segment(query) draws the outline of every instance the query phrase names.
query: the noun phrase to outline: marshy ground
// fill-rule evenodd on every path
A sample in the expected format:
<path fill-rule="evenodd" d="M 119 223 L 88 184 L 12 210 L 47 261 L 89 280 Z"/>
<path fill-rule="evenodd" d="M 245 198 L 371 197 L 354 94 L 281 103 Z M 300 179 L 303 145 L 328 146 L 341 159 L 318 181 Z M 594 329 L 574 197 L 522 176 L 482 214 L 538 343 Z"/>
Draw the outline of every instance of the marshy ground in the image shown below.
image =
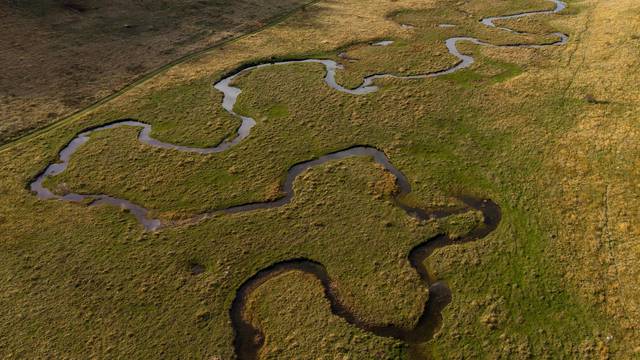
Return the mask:
<path fill-rule="evenodd" d="M 283 272 L 256 288 L 247 299 L 244 315 L 263 335 L 259 358 L 499 358 L 630 358 L 640 356 L 640 294 L 638 289 L 639 225 L 637 88 L 640 6 L 633 1 L 570 1 L 562 13 L 500 21 L 495 24 L 528 33 L 519 34 L 485 26 L 478 21 L 484 17 L 553 8 L 553 2 L 539 0 L 441 1 L 422 0 L 374 1 L 319 1 L 276 25 L 167 69 L 106 103 L 0 149 L 0 357 L 234 358 L 234 334 L 229 312 L 238 288 L 260 270 L 289 259 L 313 259 L 324 266 L 342 303 L 366 322 L 413 328 L 430 293 L 406 257 L 415 246 L 440 233 L 462 238 L 481 222 L 476 212 L 422 221 L 410 216 L 393 202 L 399 188 L 394 176 L 367 157 L 347 158 L 312 167 L 295 179 L 292 202 L 277 208 L 214 216 L 199 222 L 184 221 L 195 214 L 278 198 L 284 177 L 292 165 L 360 144 L 381 149 L 397 169 L 405 175 L 413 191 L 403 199 L 415 208 L 460 208 L 459 194 L 492 199 L 502 210 L 501 224 L 482 240 L 438 249 L 425 260 L 425 268 L 451 288 L 452 302 L 442 311 L 442 326 L 432 340 L 408 351 L 403 341 L 375 336 L 333 314 L 320 281 L 304 272 Z M 443 42 L 454 36 L 471 36 L 496 45 L 553 43 L 555 31 L 570 35 L 565 47 L 511 48 L 459 44 L 459 50 L 476 58 L 471 67 L 437 79 L 376 79 L 378 91 L 363 95 L 346 94 L 326 86 L 322 64 L 304 63 L 264 68 L 242 74 L 234 82 L 243 91 L 233 111 L 257 120 L 249 137 L 223 153 L 204 155 L 151 147 L 137 141 L 138 128 L 126 127 L 97 132 L 72 155 L 68 170 L 45 181 L 55 193 L 107 194 L 143 205 L 155 217 L 179 224 L 148 232 L 131 214 L 113 207 L 37 199 L 28 186 L 79 132 L 121 119 L 135 119 L 153 126 L 152 137 L 168 143 L 196 147 L 213 146 L 234 135 L 240 122 L 220 106 L 223 97 L 211 84 L 244 65 L 287 59 L 324 58 L 343 64 L 335 79 L 345 87 L 357 87 L 365 76 L 380 73 L 407 75 L 430 73 L 456 64 Z M 381 40 L 394 40 L 386 46 L 370 46 Z"/>

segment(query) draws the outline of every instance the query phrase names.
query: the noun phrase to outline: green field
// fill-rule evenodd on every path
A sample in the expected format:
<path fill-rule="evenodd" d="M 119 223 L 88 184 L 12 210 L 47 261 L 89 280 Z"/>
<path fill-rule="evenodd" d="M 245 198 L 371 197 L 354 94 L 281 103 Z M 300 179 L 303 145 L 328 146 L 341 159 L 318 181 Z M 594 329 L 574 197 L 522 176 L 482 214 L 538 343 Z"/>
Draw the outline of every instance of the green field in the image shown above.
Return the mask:
<path fill-rule="evenodd" d="M 243 316 L 264 335 L 258 357 L 266 359 L 477 358 L 634 358 L 640 356 L 640 296 L 637 283 L 639 193 L 637 87 L 639 21 L 633 17 L 640 7 L 631 0 L 609 4 L 592 0 L 568 1 L 568 8 L 557 14 L 496 21 L 496 25 L 528 33 L 521 34 L 481 25 L 480 18 L 554 8 L 544 0 L 474 0 L 465 2 L 425 0 L 320 1 L 296 12 L 276 25 L 171 67 L 107 102 L 0 148 L 0 354 L 1 358 L 235 358 L 234 335 L 229 312 L 238 287 L 263 268 L 290 259 L 314 259 L 326 268 L 337 296 L 353 314 L 367 323 L 412 328 L 421 314 L 430 293 L 406 257 L 415 246 L 440 233 L 462 238 L 479 224 L 478 213 L 468 212 L 432 220 L 417 220 L 397 206 L 397 178 L 367 157 L 352 157 L 312 167 L 295 179 L 293 201 L 280 207 L 233 214 L 218 213 L 202 221 L 189 221 L 193 216 L 243 204 L 279 199 L 284 178 L 293 165 L 358 145 L 379 148 L 407 178 L 413 190 L 402 201 L 422 209 L 457 208 L 461 194 L 491 200 L 499 205 L 503 216 L 497 229 L 478 241 L 441 248 L 426 260 L 426 268 L 450 287 L 453 301 L 443 310 L 442 327 L 430 342 L 413 346 L 363 330 L 333 313 L 319 280 L 297 270 L 276 275 L 250 293 Z M 570 35 L 567 45 L 536 48 L 483 46 L 460 42 L 459 50 L 476 58 L 470 67 L 446 76 L 421 79 L 378 79 L 376 92 L 357 96 L 337 91 L 324 83 L 325 69 L 321 64 L 305 63 L 266 67 L 241 74 L 233 84 L 243 90 L 233 111 L 257 120 L 249 137 L 225 152 L 205 155 L 148 146 L 137 141 L 138 128 L 125 127 L 97 132 L 72 156 L 68 170 L 44 182 L 57 193 L 104 194 L 128 200 L 149 209 L 152 216 L 172 225 L 148 232 L 128 212 L 110 206 L 37 199 L 28 186 L 57 157 L 60 150 L 83 130 L 127 118 L 153 125 L 152 137 L 171 144 L 207 148 L 233 136 L 241 122 L 221 108 L 222 95 L 211 84 L 251 64 L 292 59 L 323 58 L 343 64 L 335 79 L 346 88 L 356 88 L 367 75 L 389 73 L 404 76 L 429 73 L 456 65 L 444 42 L 450 37 L 470 36 L 494 45 L 553 43 L 555 31 Z M 390 46 L 370 46 L 378 40 L 394 40 Z"/>

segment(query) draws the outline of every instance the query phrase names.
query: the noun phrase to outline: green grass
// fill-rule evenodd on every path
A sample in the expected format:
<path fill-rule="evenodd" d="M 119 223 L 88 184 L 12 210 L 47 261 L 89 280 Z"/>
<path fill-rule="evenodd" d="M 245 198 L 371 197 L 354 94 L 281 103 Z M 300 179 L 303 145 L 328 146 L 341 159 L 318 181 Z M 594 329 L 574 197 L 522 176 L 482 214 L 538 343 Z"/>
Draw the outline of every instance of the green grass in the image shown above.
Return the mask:
<path fill-rule="evenodd" d="M 467 69 L 447 75 L 443 78 L 451 80 L 465 87 L 469 88 L 480 85 L 483 81 L 492 84 L 503 82 L 512 78 L 522 73 L 523 69 L 519 65 L 510 63 L 493 60 L 489 58 L 483 57 L 481 61 L 483 70 L 489 70 L 492 74 L 484 74 L 472 69 Z"/>
<path fill-rule="evenodd" d="M 275 118 L 283 118 L 288 116 L 289 112 L 287 106 L 284 104 L 279 104 L 272 106 L 266 113 L 268 117 Z"/>
<path fill-rule="evenodd" d="M 454 299 L 444 313 L 444 326 L 437 338 L 422 349 L 438 358 L 533 357 L 588 357 L 611 334 L 608 351 L 625 355 L 624 331 L 595 301 L 566 279 L 566 273 L 581 271 L 581 265 L 558 250 L 568 247 L 558 235 L 566 228 L 559 214 L 573 207 L 556 196 L 566 191 L 549 156 L 565 148 L 564 135 L 580 125 L 581 116 L 592 108 L 580 98 L 564 91 L 573 74 L 561 66 L 569 55 L 561 50 L 489 49 L 469 47 L 478 61 L 468 70 L 447 77 L 415 81 L 381 80 L 379 92 L 357 97 L 336 92 L 323 84 L 324 68 L 316 63 L 264 68 L 241 76 L 236 83 L 243 91 L 235 110 L 258 121 L 250 137 L 226 153 L 204 156 L 151 148 L 137 143 L 135 129 L 122 128 L 98 133 L 74 155 L 69 170 L 47 184 L 89 193 L 106 193 L 140 203 L 166 219 L 277 197 L 280 183 L 290 165 L 359 143 L 380 147 L 412 183 L 411 203 L 425 207 L 457 204 L 453 195 L 468 194 L 490 198 L 502 206 L 503 220 L 497 231 L 481 241 L 439 250 L 427 262 L 450 285 Z M 392 204 L 393 178 L 367 159 L 348 159 L 311 169 L 297 180 L 295 201 L 281 208 L 234 215 L 221 215 L 201 223 L 145 234 L 132 217 L 116 209 L 38 200 L 25 189 L 29 182 L 81 128 L 128 116 L 154 124 L 154 135 L 164 141 L 201 146 L 215 144 L 239 125 L 219 109 L 219 94 L 211 92 L 210 83 L 224 72 L 192 74 L 165 84 L 96 110 L 79 123 L 54 129 L 44 137 L 0 152 L 0 172 L 7 180 L 0 183 L 0 254 L 0 279 L 4 342 L 0 350 L 21 357 L 76 357 L 80 356 L 146 358 L 168 357 L 231 358 L 233 351 L 228 311 L 237 288 L 251 275 L 275 262 L 303 256 L 322 263 L 336 283 L 339 297 L 364 320 L 410 327 L 421 312 L 428 293 L 405 258 L 412 247 L 439 232 L 464 233 L 479 219 L 472 213 L 439 221 L 417 222 Z M 254 293 L 248 315 L 266 334 L 265 357 L 294 357 L 302 353 L 334 358 L 348 351 L 355 359 L 376 351 L 388 358 L 407 355 L 399 343 L 365 334 L 330 314 L 315 280 L 289 273 L 270 281 Z M 373 48 L 356 41 L 345 50 L 360 61 L 350 62 L 338 78 L 345 84 L 359 84 L 363 74 L 407 68 L 402 73 L 419 73 L 451 62 L 448 56 L 430 57 L 443 49 L 440 40 L 457 31 L 501 42 L 512 41 L 511 35 L 477 28 L 477 17 L 538 6 L 540 2 L 475 2 L 463 6 L 475 15 L 469 19 L 452 10 L 400 12 L 392 18 L 420 25 L 391 47 Z M 462 30 L 443 30 L 427 24 L 457 21 Z M 189 263 L 204 264 L 206 272 L 197 276 L 190 275 Z M 589 159 L 601 166 L 609 156 Z M 330 54 L 320 47 L 309 54 Z M 257 59 L 236 59 L 237 65 Z M 597 217 L 597 208 L 583 216 Z"/>

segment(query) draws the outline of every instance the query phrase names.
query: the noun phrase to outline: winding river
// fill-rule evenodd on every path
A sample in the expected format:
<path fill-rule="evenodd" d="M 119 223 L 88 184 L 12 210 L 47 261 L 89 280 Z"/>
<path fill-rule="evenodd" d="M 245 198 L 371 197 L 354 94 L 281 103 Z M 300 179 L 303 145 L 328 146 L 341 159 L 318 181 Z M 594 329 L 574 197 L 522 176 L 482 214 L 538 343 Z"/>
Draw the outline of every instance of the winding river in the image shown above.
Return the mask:
<path fill-rule="evenodd" d="M 377 91 L 378 87 L 374 85 L 375 80 L 383 78 L 410 79 L 422 79 L 447 75 L 473 65 L 474 57 L 459 52 L 457 44 L 461 42 L 469 42 L 480 46 L 501 47 L 521 47 L 536 48 L 563 45 L 568 41 L 568 36 L 562 33 L 554 33 L 559 39 L 554 43 L 542 45 L 526 45 L 522 44 L 504 45 L 493 45 L 472 37 L 455 37 L 447 39 L 445 43 L 449 52 L 459 60 L 456 64 L 446 69 L 419 75 L 404 76 L 392 74 L 377 74 L 365 77 L 361 85 L 353 89 L 345 88 L 336 82 L 336 71 L 343 68 L 340 64 L 332 60 L 324 59 L 310 59 L 265 63 L 243 69 L 215 83 L 213 87 L 224 94 L 222 105 L 227 112 L 241 120 L 241 124 L 234 138 L 223 142 L 215 147 L 205 148 L 182 146 L 160 141 L 151 137 L 152 126 L 143 122 L 127 119 L 82 131 L 59 152 L 59 161 L 48 165 L 28 187 L 41 199 L 56 199 L 64 201 L 79 202 L 89 200 L 91 205 L 108 204 L 128 210 L 148 231 L 155 231 L 166 225 L 159 219 L 149 218 L 149 210 L 128 200 L 114 197 L 104 194 L 88 194 L 70 193 L 63 195 L 56 194 L 44 186 L 44 181 L 49 177 L 59 175 L 67 169 L 72 155 L 84 144 L 88 142 L 92 133 L 124 126 L 141 128 L 138 138 L 140 142 L 154 147 L 201 154 L 209 154 L 223 152 L 241 142 L 248 136 L 256 123 L 254 119 L 234 112 L 234 106 L 242 90 L 230 84 L 240 75 L 254 70 L 271 66 L 283 66 L 295 63 L 318 63 L 324 65 L 326 72 L 324 80 L 327 85 L 337 91 L 354 95 L 364 95 Z M 494 21 L 517 18 L 532 15 L 558 13 L 567 6 L 560 0 L 549 0 L 557 6 L 552 10 L 536 11 L 503 16 L 484 18 L 481 23 L 490 27 L 496 27 Z M 204 219 L 220 212 L 247 211 L 268 205 L 251 204 L 206 214 L 195 215 L 192 220 Z M 347 156 L 358 156 L 352 148 L 342 152 L 326 155 L 333 159 L 343 158 Z M 371 44 L 375 46 L 387 46 L 392 44 L 392 40 L 384 40 Z M 323 158 L 308 161 L 309 166 L 321 163 Z M 294 169 L 304 168 L 304 163 L 296 166 L 289 171 L 288 179 Z M 283 204 L 282 199 L 270 204 Z M 290 201 L 290 193 L 284 198 Z M 510 29 L 499 27 L 504 30 L 515 31 Z"/>
<path fill-rule="evenodd" d="M 466 206 L 462 208 L 429 212 L 424 211 L 417 213 L 411 208 L 402 206 L 402 198 L 406 192 L 402 191 L 396 196 L 396 203 L 405 209 L 409 215 L 422 219 L 427 218 L 441 218 L 471 210 L 477 210 L 483 213 L 483 223 L 463 237 L 454 240 L 444 233 L 430 238 L 413 248 L 408 255 L 409 262 L 419 275 L 429 292 L 428 299 L 416 324 L 411 330 L 389 324 L 378 324 L 366 322 L 341 302 L 335 291 L 335 287 L 325 267 L 320 263 L 311 259 L 299 258 L 279 262 L 259 271 L 242 284 L 237 291 L 230 310 L 230 316 L 235 332 L 234 346 L 238 359 L 258 359 L 258 352 L 264 341 L 264 335 L 248 321 L 244 318 L 244 311 L 251 293 L 272 278 L 285 272 L 299 271 L 315 276 L 321 283 L 332 312 L 354 326 L 379 336 L 398 339 L 409 345 L 409 354 L 413 352 L 412 346 L 427 342 L 436 334 L 442 324 L 442 310 L 451 302 L 451 292 L 446 282 L 438 280 L 424 265 L 425 260 L 437 249 L 454 244 L 460 244 L 484 238 L 498 227 L 501 219 L 501 212 L 499 206 L 490 200 L 483 200 L 470 197 L 459 198 Z M 402 178 L 398 178 L 398 184 L 402 184 Z M 397 174 L 397 170 L 392 169 L 393 174 Z"/>
<path fill-rule="evenodd" d="M 450 245 L 481 239 L 491 233 L 498 225 L 501 219 L 500 207 L 491 201 L 465 197 L 459 198 L 467 207 L 454 210 L 431 212 L 406 206 L 400 199 L 411 191 L 410 183 L 404 175 L 394 167 L 383 152 L 373 147 L 356 146 L 297 164 L 289 169 L 282 187 L 283 196 L 274 201 L 241 205 L 209 213 L 195 215 L 192 220 L 198 221 L 222 213 L 236 213 L 282 206 L 290 202 L 294 196 L 293 184 L 298 175 L 310 168 L 329 161 L 358 156 L 371 157 L 388 171 L 394 174 L 400 191 L 394 198 L 395 204 L 417 219 L 439 218 L 474 209 L 482 212 L 484 223 L 462 238 L 454 240 L 443 234 L 427 240 L 410 251 L 408 255 L 409 261 L 429 290 L 429 297 L 417 325 L 412 329 L 405 329 L 391 325 L 373 324 L 363 321 L 343 305 L 332 289 L 332 280 L 323 265 L 310 259 L 300 258 L 277 263 L 256 273 L 240 286 L 233 301 L 230 314 L 236 336 L 234 344 L 239 359 L 256 359 L 263 338 L 258 330 L 244 319 L 243 314 L 247 299 L 251 292 L 274 276 L 287 271 L 302 271 L 313 275 L 321 282 L 333 313 L 360 328 L 380 336 L 396 338 L 410 344 L 423 343 L 431 339 L 438 330 L 442 319 L 441 310 L 451 301 L 451 293 L 446 283 L 434 278 L 422 263 L 437 249 Z M 44 186 L 45 179 L 63 173 L 68 167 L 72 156 L 81 146 L 89 141 L 92 133 L 125 126 L 141 128 L 137 139 L 142 143 L 154 147 L 201 154 L 221 153 L 243 141 L 251 132 L 256 123 L 254 119 L 234 112 L 234 107 L 242 90 L 230 84 L 240 75 L 258 69 L 273 66 L 284 66 L 296 63 L 318 63 L 325 67 L 324 83 L 337 91 L 353 95 L 365 95 L 379 90 L 374 81 L 383 78 L 410 79 L 431 78 L 450 74 L 473 65 L 474 58 L 459 51 L 457 45 L 463 41 L 481 46 L 508 48 L 513 47 L 537 48 L 567 44 L 568 36 L 562 33 L 553 33 L 558 39 L 553 43 L 534 45 L 524 44 L 494 45 L 473 37 L 452 37 L 445 41 L 446 49 L 459 60 L 449 68 L 418 75 L 376 74 L 365 77 L 361 85 L 353 89 L 346 88 L 336 83 L 336 71 L 343 68 L 338 62 L 326 59 L 310 59 L 265 63 L 242 69 L 214 84 L 214 88 L 224 94 L 222 105 L 227 112 L 241 120 L 236 136 L 214 147 L 200 148 L 177 145 L 160 141 L 151 137 L 152 126 L 136 120 L 126 119 L 82 131 L 59 152 L 58 161 L 50 164 L 28 186 L 41 199 L 54 199 L 73 202 L 89 201 L 90 205 L 106 204 L 127 209 L 150 232 L 170 224 L 149 217 L 149 210 L 130 201 L 103 194 L 87 194 L 71 193 L 59 195 Z M 484 25 L 520 34 L 525 33 L 495 25 L 495 21 L 508 20 L 527 16 L 557 13 L 565 9 L 566 4 L 559 0 L 548 0 L 555 4 L 555 9 L 484 18 L 479 21 Z M 388 46 L 393 44 L 393 40 L 383 40 L 370 44 L 374 46 Z M 454 24 L 441 24 L 440 27 L 452 27 Z M 407 24 L 402 24 L 402 28 L 414 28 Z"/>

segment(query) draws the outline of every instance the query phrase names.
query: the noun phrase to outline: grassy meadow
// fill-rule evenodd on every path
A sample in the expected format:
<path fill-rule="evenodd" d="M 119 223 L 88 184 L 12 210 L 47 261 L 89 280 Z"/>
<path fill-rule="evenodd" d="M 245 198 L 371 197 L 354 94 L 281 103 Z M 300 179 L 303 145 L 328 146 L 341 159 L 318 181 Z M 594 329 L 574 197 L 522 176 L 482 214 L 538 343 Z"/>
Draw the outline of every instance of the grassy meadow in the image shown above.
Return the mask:
<path fill-rule="evenodd" d="M 137 129 L 123 128 L 96 133 L 73 157 L 68 171 L 46 181 L 55 192 L 105 193 L 141 204 L 163 219 L 177 219 L 238 204 L 277 198 L 286 170 L 294 164 L 358 144 L 379 147 L 412 183 L 411 203 L 426 208 L 458 205 L 455 195 L 466 194 L 494 200 L 504 212 L 499 229 L 478 242 L 444 248 L 429 257 L 427 266 L 448 283 L 454 297 L 443 313 L 443 327 L 434 340 L 410 352 L 399 341 L 372 336 L 332 314 L 318 281 L 300 272 L 284 273 L 254 291 L 245 316 L 266 335 L 260 358 L 539 358 L 632 358 L 640 355 L 640 295 L 636 289 L 638 244 L 637 168 L 636 73 L 639 24 L 630 14 L 640 9 L 632 0 L 621 0 L 616 6 L 591 0 L 571 1 L 565 13 L 505 21 L 499 25 L 533 33 L 527 36 L 482 27 L 479 18 L 551 7 L 545 0 L 491 1 L 322 1 L 299 11 L 281 23 L 167 70 L 108 102 L 32 136 L 0 148 L 0 334 L 0 358 L 234 358 L 229 309 L 237 288 L 256 272 L 278 261 L 303 257 L 322 263 L 335 283 L 338 295 L 358 316 L 371 322 L 411 327 L 420 315 L 429 293 L 406 258 L 411 248 L 437 233 L 462 234 L 476 218 L 471 213 L 420 223 L 393 204 L 394 178 L 367 158 L 349 158 L 310 169 L 295 181 L 295 200 L 280 208 L 214 217 L 205 221 L 148 233 L 126 212 L 110 207 L 37 200 L 27 185 L 76 134 L 89 127 L 129 117 L 153 125 L 156 139 L 183 145 L 212 146 L 233 134 L 240 122 L 220 109 L 221 96 L 210 84 L 239 67 L 271 59 L 321 57 L 343 62 L 337 81 L 347 87 L 359 86 L 364 76 L 375 73 L 422 74 L 455 64 L 443 43 L 451 36 L 473 36 L 494 44 L 554 42 L 546 33 L 561 31 L 572 36 L 567 46 L 540 49 L 483 47 L 462 43 L 459 48 L 477 59 L 470 68 L 448 76 L 417 80 L 382 79 L 379 91 L 362 97 L 337 92 L 323 83 L 324 69 L 319 63 L 267 67 L 240 76 L 234 84 L 243 90 L 234 110 L 258 121 L 248 139 L 222 154 L 200 155 L 153 148 L 137 143 Z M 374 47 L 367 44 L 384 38 L 396 41 L 390 46 Z M 193 263 L 205 266 L 202 274 L 191 274 Z M 441 23 L 456 24 L 453 28 L 438 28 Z"/>

